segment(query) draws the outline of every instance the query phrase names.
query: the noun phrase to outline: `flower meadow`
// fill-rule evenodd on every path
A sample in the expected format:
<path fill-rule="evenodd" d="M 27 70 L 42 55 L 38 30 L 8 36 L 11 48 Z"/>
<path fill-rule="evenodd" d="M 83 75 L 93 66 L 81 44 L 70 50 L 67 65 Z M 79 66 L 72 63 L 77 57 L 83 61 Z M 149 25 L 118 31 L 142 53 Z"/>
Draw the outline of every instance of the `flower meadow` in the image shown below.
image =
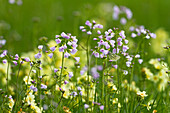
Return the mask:
<path fill-rule="evenodd" d="M 170 83 L 168 62 L 170 61 L 169 52 L 170 47 L 166 41 L 170 41 L 166 37 L 166 31 L 160 29 L 155 32 L 153 32 L 141 25 L 137 25 L 133 20 L 133 14 L 131 10 L 124 6 L 119 6 L 115 5 L 113 8 L 111 21 L 119 23 L 118 27 L 110 25 L 110 28 L 106 28 L 100 21 L 96 21 L 91 18 L 83 22 L 84 24 L 79 27 L 79 35 L 75 36 L 70 33 L 62 32 L 54 37 L 52 41 L 45 37 L 41 37 L 38 41 L 40 42 L 33 51 L 19 54 L 12 54 L 5 48 L 5 44 L 9 41 L 5 40 L 5 36 L 0 36 L 0 108 L 2 113 L 170 113 L 170 91 L 169 89 Z M 159 53 L 163 56 L 153 57 L 153 53 Z M 22 1 L 19 0 L 15 3 L 22 5 Z M 10 0 L 9 3 L 14 4 L 16 0 Z M 151 50 L 155 52 L 150 53 Z"/>

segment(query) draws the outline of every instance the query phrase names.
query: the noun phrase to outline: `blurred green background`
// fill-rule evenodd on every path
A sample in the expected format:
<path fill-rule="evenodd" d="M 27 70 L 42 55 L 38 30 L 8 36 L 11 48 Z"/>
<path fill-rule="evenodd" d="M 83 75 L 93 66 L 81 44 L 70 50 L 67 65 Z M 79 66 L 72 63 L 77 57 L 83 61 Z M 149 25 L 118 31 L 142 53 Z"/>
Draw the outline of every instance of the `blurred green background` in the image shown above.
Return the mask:
<path fill-rule="evenodd" d="M 71 33 L 78 36 L 79 32 L 79 26 L 84 24 L 87 19 L 93 20 L 92 19 L 102 20 L 102 23 L 108 24 L 114 24 L 109 22 L 113 21 L 112 19 L 112 9 L 114 5 L 123 5 L 131 9 L 133 13 L 133 17 L 138 25 L 143 25 L 149 29 L 153 32 L 159 28 L 163 28 L 169 32 L 170 30 L 170 12 L 169 14 L 170 9 L 169 4 L 170 6 L 170 0 L 114 0 L 116 1 L 110 0 L 24 0 L 22 5 L 13 4 L 9 4 L 8 0 L 0 0 L 0 35 L 3 35 L 5 39 L 7 39 L 6 49 L 13 53 L 17 53 L 24 52 L 32 50 L 38 43 L 38 38 L 45 36 L 50 39 L 54 39 L 56 34 L 60 34 L 62 31 Z"/>

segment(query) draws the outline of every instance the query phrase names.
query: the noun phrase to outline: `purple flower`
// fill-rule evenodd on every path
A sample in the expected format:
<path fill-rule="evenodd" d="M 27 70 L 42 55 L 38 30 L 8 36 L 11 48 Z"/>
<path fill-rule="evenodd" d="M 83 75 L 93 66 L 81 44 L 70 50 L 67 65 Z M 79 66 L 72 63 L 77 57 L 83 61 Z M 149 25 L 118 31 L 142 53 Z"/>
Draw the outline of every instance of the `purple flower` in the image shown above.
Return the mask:
<path fill-rule="evenodd" d="M 57 38 L 61 36 L 59 35 L 54 36 Z"/>
<path fill-rule="evenodd" d="M 41 85 L 41 89 L 47 89 L 47 86 L 42 84 Z"/>
<path fill-rule="evenodd" d="M 17 65 L 17 62 L 15 61 L 11 61 L 16 65 Z"/>
<path fill-rule="evenodd" d="M 128 71 L 127 70 L 123 70 L 123 74 L 126 75 L 128 74 Z"/>
<path fill-rule="evenodd" d="M 64 38 L 69 39 L 71 37 L 69 36 L 63 32 L 62 31 L 61 36 Z"/>
<path fill-rule="evenodd" d="M 70 55 L 67 51 L 64 55 L 65 58 L 68 58 Z"/>
<path fill-rule="evenodd" d="M 138 59 L 139 64 L 142 64 L 143 60 L 144 59 Z"/>
<path fill-rule="evenodd" d="M 7 60 L 5 59 L 1 62 L 4 64 L 8 63 L 7 62 Z"/>
<path fill-rule="evenodd" d="M 128 22 L 127 21 L 125 18 L 121 18 L 120 21 L 121 24 L 124 25 Z"/>
<path fill-rule="evenodd" d="M 122 49 L 124 51 L 122 52 L 126 52 L 129 48 L 128 46 L 124 45 Z"/>
<path fill-rule="evenodd" d="M 131 63 L 130 61 L 127 61 L 126 64 L 127 67 L 130 67 Z"/>
<path fill-rule="evenodd" d="M 52 58 L 53 57 L 53 53 L 48 54 L 49 57 Z"/>
<path fill-rule="evenodd" d="M 57 44 L 61 43 L 61 40 L 57 38 L 56 40 L 55 40 Z"/>
<path fill-rule="evenodd" d="M 80 26 L 80 30 L 84 29 L 84 26 Z"/>
<path fill-rule="evenodd" d="M 104 106 L 102 104 L 100 107 L 101 110 L 104 110 Z"/>
<path fill-rule="evenodd" d="M 25 60 L 26 62 L 30 62 L 30 58 L 28 57 L 26 57 Z"/>
<path fill-rule="evenodd" d="M 54 73 L 58 72 L 58 69 L 54 68 Z"/>
<path fill-rule="evenodd" d="M 150 36 L 148 35 L 145 37 L 148 39 L 150 39 Z"/>
<path fill-rule="evenodd" d="M 152 38 L 156 38 L 156 34 L 152 33 L 150 33 L 150 35 Z"/>
<path fill-rule="evenodd" d="M 119 7 L 115 5 L 113 8 L 113 12 L 114 12 L 112 17 L 113 17 L 114 20 L 118 20 L 120 11 Z"/>
<path fill-rule="evenodd" d="M 69 79 L 73 77 L 73 72 L 69 72 L 68 77 L 69 75 Z"/>
<path fill-rule="evenodd" d="M 128 44 L 129 41 L 126 39 L 124 40 L 125 44 Z"/>
<path fill-rule="evenodd" d="M 113 65 L 113 66 L 116 70 L 118 67 L 118 65 Z"/>
<path fill-rule="evenodd" d="M 80 57 L 76 57 L 74 58 L 76 61 L 77 64 L 80 60 Z"/>
<path fill-rule="evenodd" d="M 123 43 L 120 41 L 119 40 L 117 44 L 119 45 L 117 46 L 122 46 Z"/>
<path fill-rule="evenodd" d="M 62 45 L 60 48 L 59 46 L 59 51 L 62 52 L 64 52 L 64 47 Z"/>
<path fill-rule="evenodd" d="M 88 31 L 87 34 L 90 35 L 93 33 L 90 31 Z"/>
<path fill-rule="evenodd" d="M 70 52 L 71 54 L 75 54 L 77 51 L 77 49 L 71 49 Z"/>
<path fill-rule="evenodd" d="M 38 90 L 37 88 L 32 85 L 31 84 L 30 89 L 33 90 L 35 92 L 39 91 Z"/>
<path fill-rule="evenodd" d="M 89 105 L 88 104 L 84 104 L 84 108 L 87 109 L 89 108 Z"/>
<path fill-rule="evenodd" d="M 84 23 L 88 26 L 91 27 L 92 26 L 92 22 L 91 24 L 89 20 L 88 20 Z"/>
<path fill-rule="evenodd" d="M 96 31 L 98 32 L 96 33 L 101 34 L 101 31 L 99 30 Z"/>
<path fill-rule="evenodd" d="M 137 35 L 134 33 L 132 33 L 131 36 L 133 38 L 135 38 Z"/>
<path fill-rule="evenodd" d="M 140 56 L 141 55 L 137 54 L 136 53 L 135 58 L 140 58 Z"/>
<path fill-rule="evenodd" d="M 69 83 L 66 79 L 64 82 L 64 84 L 68 84 Z"/>
<path fill-rule="evenodd" d="M 97 52 L 93 52 L 93 55 L 97 58 L 99 58 L 99 53 Z"/>
<path fill-rule="evenodd" d="M 40 53 L 38 53 L 34 55 L 35 58 L 40 59 L 42 56 L 42 54 Z"/>
<path fill-rule="evenodd" d="M 106 40 L 111 40 L 112 36 L 106 36 Z"/>
<path fill-rule="evenodd" d="M 51 47 L 50 50 L 54 52 L 56 48 L 55 46 L 53 47 Z"/>
<path fill-rule="evenodd" d="M 40 50 L 42 50 L 43 46 L 44 45 L 39 45 L 38 48 Z"/>
<path fill-rule="evenodd" d="M 124 40 L 126 38 L 125 33 L 126 32 L 122 30 L 119 34 Z"/>
<path fill-rule="evenodd" d="M 68 40 L 67 45 L 71 46 L 72 44 L 73 43 L 69 41 Z"/>
<path fill-rule="evenodd" d="M 86 29 L 82 29 L 82 32 L 86 32 Z"/>
<path fill-rule="evenodd" d="M 130 31 L 134 31 L 135 29 L 132 25 L 129 29 Z"/>

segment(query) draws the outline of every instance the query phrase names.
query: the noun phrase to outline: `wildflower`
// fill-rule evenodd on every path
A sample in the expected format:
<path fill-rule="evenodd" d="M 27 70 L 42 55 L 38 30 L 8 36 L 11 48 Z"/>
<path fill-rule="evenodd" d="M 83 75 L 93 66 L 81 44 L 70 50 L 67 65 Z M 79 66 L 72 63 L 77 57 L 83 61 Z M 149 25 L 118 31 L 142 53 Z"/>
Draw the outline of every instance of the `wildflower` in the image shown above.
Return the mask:
<path fill-rule="evenodd" d="M 56 47 L 54 46 L 55 47 L 51 47 L 50 49 L 53 53 L 55 51 Z"/>
<path fill-rule="evenodd" d="M 124 25 L 128 22 L 127 21 L 125 18 L 121 18 L 120 21 L 121 24 Z"/>
<path fill-rule="evenodd" d="M 70 55 L 67 51 L 64 55 L 65 58 L 68 58 Z"/>
<path fill-rule="evenodd" d="M 87 34 L 90 35 L 93 33 L 90 31 L 88 31 Z"/>
<path fill-rule="evenodd" d="M 79 63 L 80 59 L 80 57 L 76 57 L 74 58 L 76 61 L 76 63 Z"/>
<path fill-rule="evenodd" d="M 1 62 L 4 64 L 8 63 L 7 62 L 7 60 L 5 59 Z"/>
<path fill-rule="evenodd" d="M 89 105 L 88 104 L 84 104 L 84 108 L 87 109 L 89 108 Z"/>
<path fill-rule="evenodd" d="M 69 75 L 69 79 L 73 77 L 73 72 L 69 72 L 68 77 Z"/>
<path fill-rule="evenodd" d="M 43 46 L 44 45 L 39 45 L 38 48 L 40 50 L 42 50 Z"/>
<path fill-rule="evenodd" d="M 47 86 L 42 84 L 41 85 L 41 89 L 47 89 Z"/>
<path fill-rule="evenodd" d="M 24 79 L 23 79 L 26 85 L 29 84 L 31 84 L 31 81 L 33 81 L 30 76 L 28 80 L 28 76 L 25 76 Z"/>
<path fill-rule="evenodd" d="M 56 40 L 55 40 L 57 44 L 60 44 L 61 42 L 61 40 L 57 38 Z"/>
<path fill-rule="evenodd" d="M 53 57 L 53 53 L 51 53 L 48 55 L 51 59 Z"/>
<path fill-rule="evenodd" d="M 26 57 L 25 60 L 26 62 L 30 62 L 30 58 L 28 57 Z"/>
<path fill-rule="evenodd" d="M 143 60 L 144 59 L 138 59 L 139 64 L 142 64 Z"/>
<path fill-rule="evenodd" d="M 58 69 L 54 68 L 54 73 L 58 72 Z"/>
<path fill-rule="evenodd" d="M 42 56 L 42 54 L 40 53 L 38 53 L 34 55 L 35 58 L 40 59 Z"/>
<path fill-rule="evenodd" d="M 32 85 L 31 84 L 30 89 L 33 90 L 35 92 L 37 92 L 38 89 Z"/>
<path fill-rule="evenodd" d="M 142 91 L 138 91 L 137 94 L 139 96 L 143 99 L 145 99 L 143 98 L 148 96 L 145 91 L 140 92 Z"/>
<path fill-rule="evenodd" d="M 11 61 L 16 65 L 17 65 L 17 62 L 15 61 Z"/>
<path fill-rule="evenodd" d="M 104 106 L 102 104 L 100 107 L 100 110 L 104 110 Z"/>

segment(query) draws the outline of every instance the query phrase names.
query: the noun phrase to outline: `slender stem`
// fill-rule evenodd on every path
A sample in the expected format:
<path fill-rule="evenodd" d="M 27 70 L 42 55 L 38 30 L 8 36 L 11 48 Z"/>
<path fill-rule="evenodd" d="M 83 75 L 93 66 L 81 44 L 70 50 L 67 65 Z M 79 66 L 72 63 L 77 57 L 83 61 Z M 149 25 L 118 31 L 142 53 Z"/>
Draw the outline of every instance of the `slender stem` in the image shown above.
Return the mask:
<path fill-rule="evenodd" d="M 59 86 L 61 87 L 62 75 L 63 70 L 64 66 L 64 53 L 63 51 L 62 58 L 62 65 L 61 69 L 60 78 Z"/>
<path fill-rule="evenodd" d="M 90 34 L 87 39 L 87 47 L 86 51 L 87 61 L 87 69 L 88 67 L 87 74 L 88 78 L 87 85 L 87 103 L 89 103 L 89 84 L 90 80 L 89 82 L 90 70 L 90 66 L 89 53 L 89 43 L 90 39 L 89 41 L 90 37 Z"/>
<path fill-rule="evenodd" d="M 8 60 L 7 71 L 7 78 L 6 79 L 7 83 L 6 87 L 6 91 L 8 94 L 8 81 L 9 69 L 9 62 Z"/>
<path fill-rule="evenodd" d="M 17 87 L 16 92 L 17 96 L 16 103 L 17 105 L 19 98 L 19 89 L 18 85 L 19 87 L 18 82 L 19 74 L 21 67 L 21 63 L 20 63 L 18 72 L 17 77 Z"/>

